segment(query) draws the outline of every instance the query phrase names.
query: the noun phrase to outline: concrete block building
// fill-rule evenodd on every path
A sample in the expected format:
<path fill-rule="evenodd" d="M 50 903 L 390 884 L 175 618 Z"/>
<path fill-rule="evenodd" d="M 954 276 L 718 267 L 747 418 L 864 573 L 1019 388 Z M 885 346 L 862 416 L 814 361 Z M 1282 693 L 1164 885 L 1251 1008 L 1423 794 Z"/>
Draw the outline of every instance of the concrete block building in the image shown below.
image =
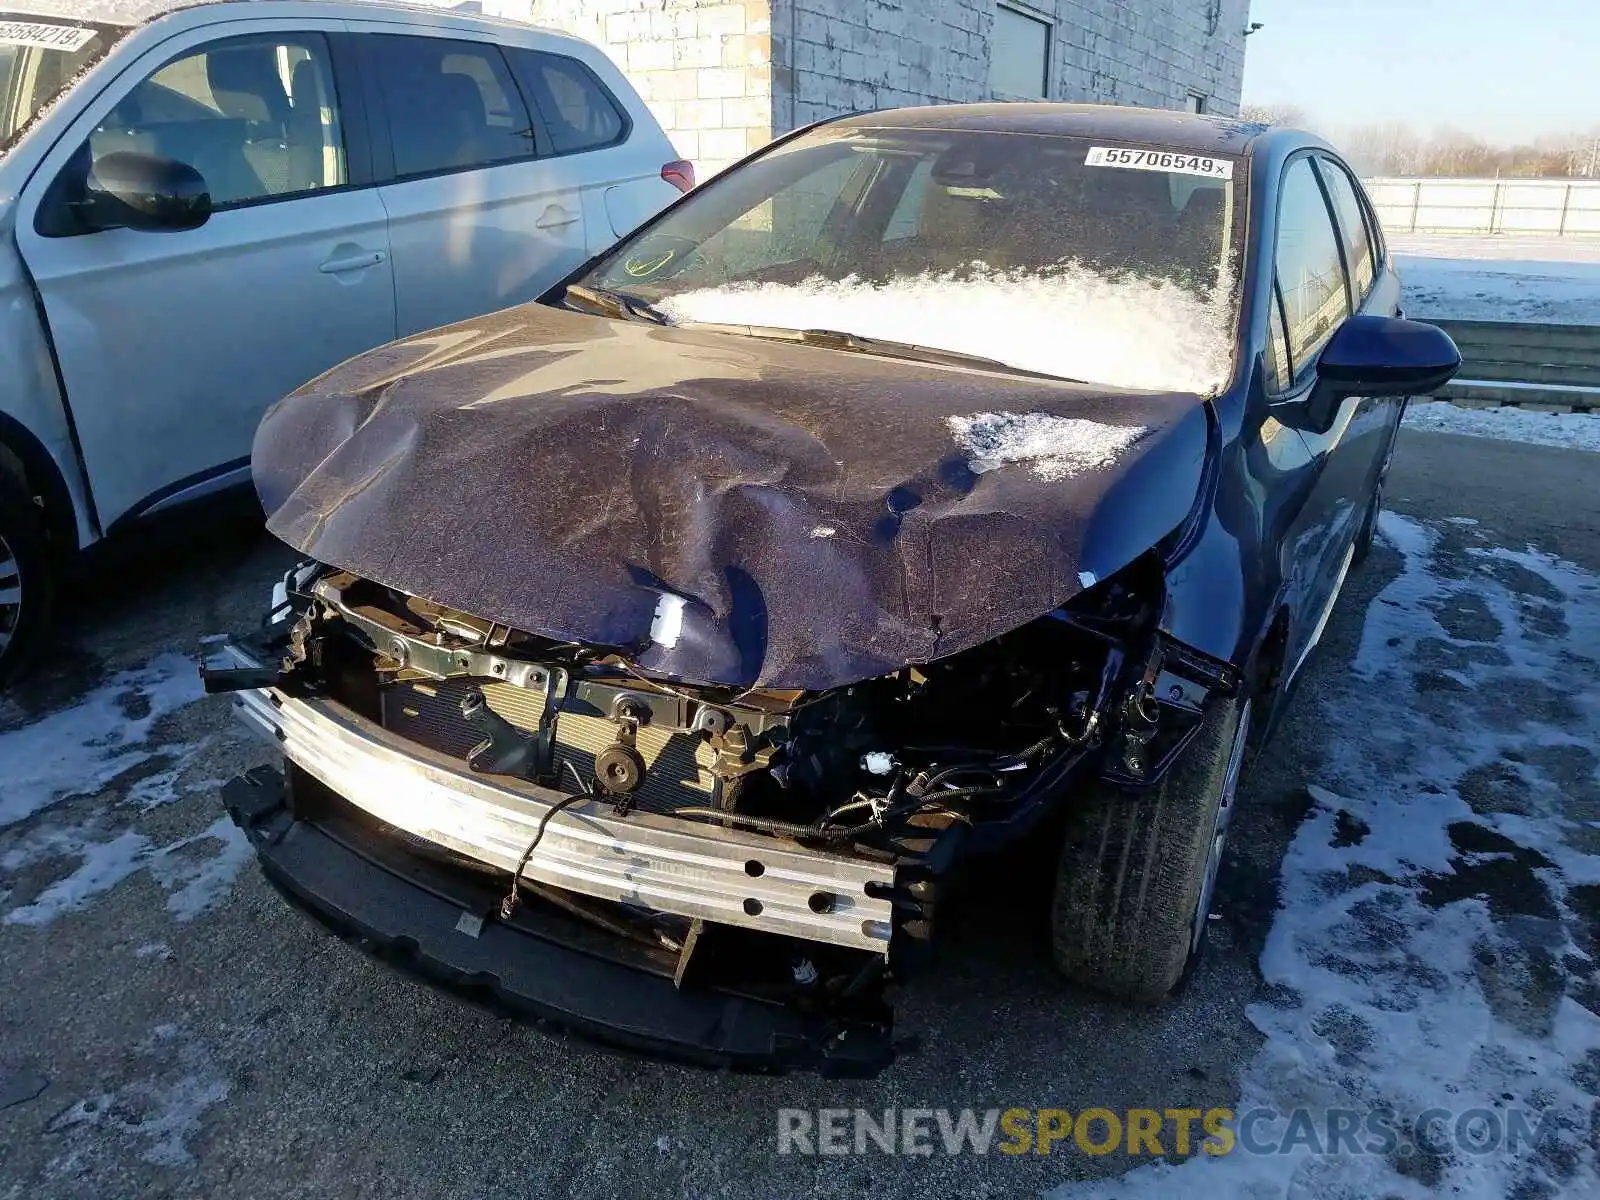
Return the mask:
<path fill-rule="evenodd" d="M 636 85 L 684 155 L 696 161 L 702 178 L 793 127 L 842 113 L 934 102 L 1038 99 L 1088 101 L 1236 113 L 1241 91 L 1249 0 L 484 0 L 484 9 L 578 34 L 604 47 Z"/>

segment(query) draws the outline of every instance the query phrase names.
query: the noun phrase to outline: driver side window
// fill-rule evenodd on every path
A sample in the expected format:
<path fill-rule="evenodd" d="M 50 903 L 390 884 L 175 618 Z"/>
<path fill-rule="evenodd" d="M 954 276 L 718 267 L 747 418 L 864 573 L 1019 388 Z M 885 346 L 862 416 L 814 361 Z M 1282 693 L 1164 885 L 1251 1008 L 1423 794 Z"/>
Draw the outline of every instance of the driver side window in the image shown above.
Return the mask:
<path fill-rule="evenodd" d="M 1309 372 L 1319 352 L 1351 310 L 1338 237 L 1323 191 L 1308 157 L 1301 157 L 1287 167 L 1280 193 L 1275 265 L 1287 340 L 1287 368 L 1291 379 L 1300 380 Z"/>
<path fill-rule="evenodd" d="M 213 207 L 218 209 L 301 195 L 347 183 L 344 143 L 326 42 L 315 34 L 272 34 L 219 41 L 167 63 L 129 92 L 90 135 L 88 145 L 91 162 L 111 153 L 133 151 L 176 160 L 195 168 L 206 181 Z"/>

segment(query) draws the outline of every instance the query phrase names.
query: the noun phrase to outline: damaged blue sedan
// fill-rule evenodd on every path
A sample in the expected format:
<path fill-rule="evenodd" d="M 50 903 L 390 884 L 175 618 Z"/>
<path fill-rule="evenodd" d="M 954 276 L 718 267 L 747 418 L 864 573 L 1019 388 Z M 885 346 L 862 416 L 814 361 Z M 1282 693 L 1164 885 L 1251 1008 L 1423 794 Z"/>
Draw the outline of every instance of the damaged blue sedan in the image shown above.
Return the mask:
<path fill-rule="evenodd" d="M 888 985 L 911 978 L 937 947 L 953 876 L 977 856 L 1045 848 L 1053 865 L 1052 953 L 1065 979 L 1138 1003 L 1179 990 L 1200 951 L 1241 769 L 1283 705 L 1373 527 L 1405 399 L 1443 386 L 1460 362 L 1445 333 L 1398 317 L 1399 284 L 1362 186 L 1332 148 L 1305 134 L 1197 116 L 1094 106 L 1004 104 L 910 109 L 831 120 L 782 139 L 694 191 L 535 303 L 423 334 L 352 359 L 277 404 L 256 435 L 252 470 L 272 531 L 307 560 L 281 583 L 262 639 L 214 646 L 207 682 L 282 744 L 284 766 L 235 779 L 224 800 L 281 892 L 338 932 L 432 978 L 631 1047 L 736 1067 L 872 1074 L 894 1056 Z"/>

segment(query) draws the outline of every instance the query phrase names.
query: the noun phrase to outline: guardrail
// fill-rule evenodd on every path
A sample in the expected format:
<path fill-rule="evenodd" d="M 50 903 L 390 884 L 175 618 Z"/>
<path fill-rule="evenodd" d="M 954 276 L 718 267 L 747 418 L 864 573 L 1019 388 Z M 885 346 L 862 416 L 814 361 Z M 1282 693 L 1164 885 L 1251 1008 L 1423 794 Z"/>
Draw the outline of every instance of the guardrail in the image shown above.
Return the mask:
<path fill-rule="evenodd" d="M 1501 322 L 1441 320 L 1432 321 L 1451 335 L 1463 355 L 1463 364 L 1456 380 L 1439 393 L 1439 398 L 1474 407 L 1515 406 L 1532 410 L 1552 412 L 1587 411 L 1600 412 L 1600 326 L 1535 324 Z"/>
<path fill-rule="evenodd" d="M 1529 234 L 1549 236 L 1600 236 L 1600 179 L 1522 179 L 1376 178 L 1363 181 L 1387 233 Z"/>

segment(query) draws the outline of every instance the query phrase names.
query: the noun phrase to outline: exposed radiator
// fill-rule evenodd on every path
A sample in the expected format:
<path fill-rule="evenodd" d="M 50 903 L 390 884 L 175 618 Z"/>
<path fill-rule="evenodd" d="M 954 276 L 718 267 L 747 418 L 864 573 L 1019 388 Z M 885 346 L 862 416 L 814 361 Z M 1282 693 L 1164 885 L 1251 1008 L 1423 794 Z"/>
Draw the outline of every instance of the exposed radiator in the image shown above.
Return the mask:
<path fill-rule="evenodd" d="M 394 733 L 452 757 L 463 759 L 484 737 L 460 712 L 461 699 L 475 688 L 481 690 L 489 707 L 517 728 L 536 733 L 544 707 L 544 693 L 489 679 L 455 678 L 442 681 L 406 681 L 381 688 L 382 725 Z M 638 729 L 635 747 L 648 767 L 642 785 L 633 797 L 636 808 L 666 813 L 678 807 L 707 805 L 713 793 L 712 749 L 697 736 L 644 724 Z M 606 718 L 563 712 L 557 717 L 555 756 L 561 788 L 571 788 L 574 774 L 560 763 L 569 761 L 586 787 L 593 781 L 595 756 L 617 740 L 618 725 Z"/>

